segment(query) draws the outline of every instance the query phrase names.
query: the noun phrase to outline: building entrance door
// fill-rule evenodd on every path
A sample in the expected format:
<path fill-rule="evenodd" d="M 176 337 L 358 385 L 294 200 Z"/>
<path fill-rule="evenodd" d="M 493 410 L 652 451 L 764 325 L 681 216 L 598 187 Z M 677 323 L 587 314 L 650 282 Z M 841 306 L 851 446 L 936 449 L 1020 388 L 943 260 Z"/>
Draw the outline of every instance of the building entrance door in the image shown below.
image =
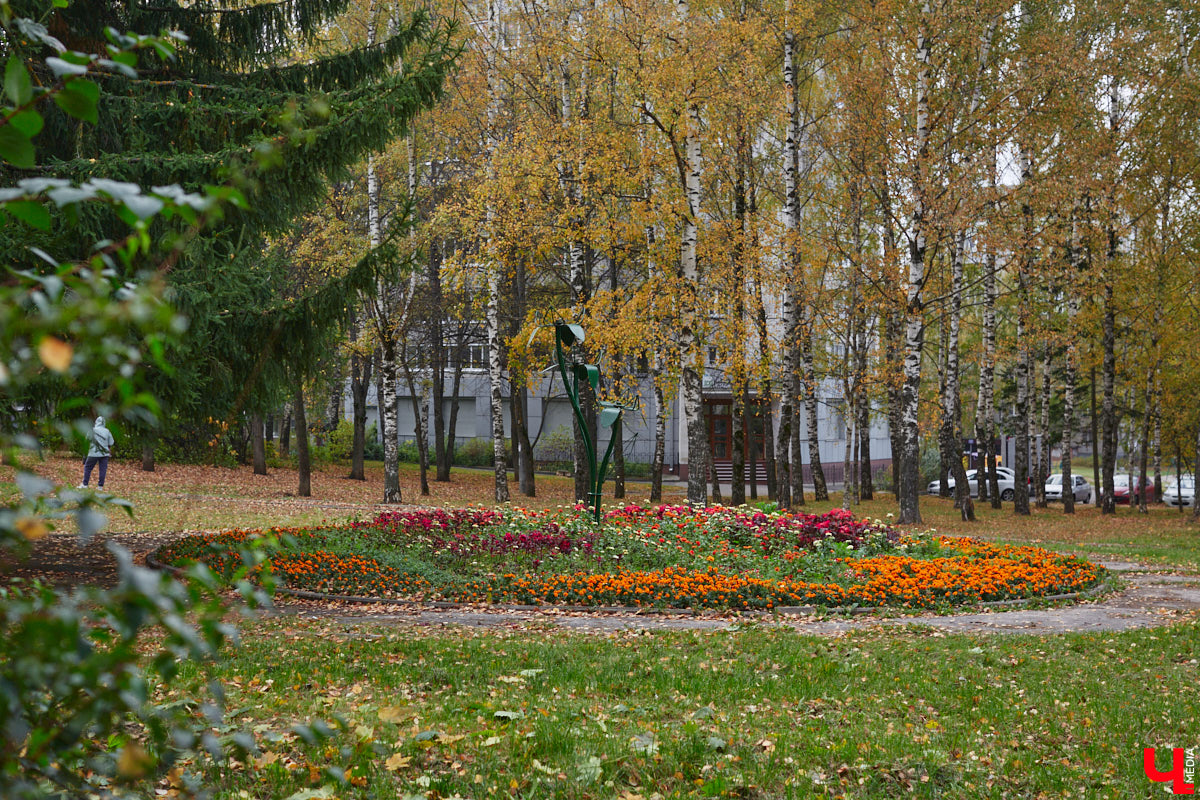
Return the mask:
<path fill-rule="evenodd" d="M 718 398 L 705 401 L 709 440 L 711 444 L 714 462 L 731 462 L 733 455 L 732 428 L 732 404 L 731 400 Z M 745 425 L 745 440 L 743 446 L 743 454 L 747 465 L 753 461 L 762 461 L 765 450 L 765 432 L 764 415 L 769 409 L 765 402 L 753 398 L 746 408 Z"/>

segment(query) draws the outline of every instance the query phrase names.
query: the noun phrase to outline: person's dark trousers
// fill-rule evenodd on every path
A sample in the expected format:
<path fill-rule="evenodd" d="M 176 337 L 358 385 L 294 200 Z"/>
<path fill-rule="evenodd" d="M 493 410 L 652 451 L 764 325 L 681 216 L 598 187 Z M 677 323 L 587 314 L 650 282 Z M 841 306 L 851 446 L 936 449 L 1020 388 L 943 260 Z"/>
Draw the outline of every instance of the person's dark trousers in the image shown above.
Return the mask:
<path fill-rule="evenodd" d="M 93 468 L 97 465 L 99 466 L 98 488 L 103 488 L 105 483 L 107 468 L 109 457 L 90 457 L 85 457 L 84 468 L 83 485 L 88 485 Z"/>

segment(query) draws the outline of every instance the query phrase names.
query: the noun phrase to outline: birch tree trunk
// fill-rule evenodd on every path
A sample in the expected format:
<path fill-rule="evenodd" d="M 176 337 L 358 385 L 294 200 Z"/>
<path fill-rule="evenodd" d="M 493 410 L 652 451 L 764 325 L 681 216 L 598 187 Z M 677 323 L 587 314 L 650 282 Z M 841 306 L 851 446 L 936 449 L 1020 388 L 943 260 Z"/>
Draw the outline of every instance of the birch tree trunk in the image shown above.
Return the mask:
<path fill-rule="evenodd" d="M 499 254 L 491 249 L 495 216 L 494 199 L 489 198 L 486 210 L 486 235 L 488 239 L 486 328 L 491 428 L 494 474 L 494 501 L 503 504 L 510 500 L 507 475 L 502 396 L 503 368 L 499 311 L 501 284 Z M 497 129 L 499 121 L 501 91 L 498 61 L 501 44 L 500 0 L 488 0 L 488 26 L 489 56 L 487 66 L 488 99 L 487 110 L 487 175 L 489 183 L 494 185 L 496 178 L 495 156 L 498 145 Z"/>
<path fill-rule="evenodd" d="M 1035 478 L 1035 492 L 1038 508 L 1048 508 L 1048 503 L 1045 492 L 1045 483 L 1049 476 L 1051 454 L 1050 439 L 1051 364 L 1051 355 L 1049 347 L 1044 347 L 1041 369 L 1041 391 L 1039 401 L 1039 412 L 1038 461 Z M 1068 489 L 1064 485 L 1064 492 Z"/>
<path fill-rule="evenodd" d="M 1072 462 L 1076 423 L 1076 394 L 1078 350 L 1076 337 L 1075 322 L 1078 311 L 1078 295 L 1075 284 L 1079 273 L 1078 241 L 1075 222 L 1073 218 L 1071 240 L 1068 248 L 1069 262 L 1069 274 L 1066 284 L 1067 311 L 1066 342 L 1063 399 L 1063 419 L 1062 473 L 1064 514 L 1075 514 L 1074 493 L 1065 491 L 1066 487 L 1073 487 Z"/>
<path fill-rule="evenodd" d="M 396 389 L 398 380 L 397 359 L 397 332 L 401 326 L 401 320 L 397 318 L 396 289 L 389 280 L 381 279 L 375 296 L 371 302 L 372 316 L 379 344 L 378 401 L 384 449 L 384 504 L 397 504 L 403 502 L 399 481 L 399 455 L 397 401 Z M 381 241 L 379 194 L 380 189 L 376 171 L 374 156 L 369 156 L 367 166 L 368 218 L 368 237 L 371 248 L 378 247 Z"/>
<path fill-rule="evenodd" d="M 1153 437 L 1154 477 L 1154 496 L 1153 501 L 1157 504 L 1161 503 L 1163 498 L 1162 487 L 1162 457 L 1161 434 L 1161 405 L 1157 390 L 1154 394 L 1153 408 L 1154 406 L 1153 421 L 1154 430 Z"/>
<path fill-rule="evenodd" d="M 1017 351 L 1016 372 L 1015 434 L 1016 450 L 1014 461 L 1015 484 L 1014 489 L 1014 514 L 1029 515 L 1029 444 L 1031 374 L 1030 353 L 1028 338 L 1028 310 L 1023 302 L 1017 310 L 1017 317 L 1015 346 Z M 1034 231 L 1032 206 L 1027 194 L 1021 204 L 1022 232 L 1017 269 L 1017 287 L 1018 297 L 1026 297 L 1029 290 L 1028 282 L 1034 263 L 1033 241 Z M 1018 149 L 1022 185 L 1027 191 L 1032 178 L 1032 164 L 1029 152 L 1024 144 L 1020 142 Z"/>
<path fill-rule="evenodd" d="M 1116 230 L 1115 211 L 1111 205 L 1116 201 L 1110 194 L 1116 190 L 1110 187 L 1109 210 L 1106 226 L 1107 240 L 1106 257 L 1101 277 L 1103 282 L 1102 363 L 1103 396 L 1102 417 L 1102 476 L 1103 484 L 1101 514 L 1116 514 L 1114 490 L 1117 446 L 1117 426 L 1115 402 L 1116 354 L 1114 275 L 1119 247 L 1119 238 Z M 1111 77 L 1109 87 L 1109 129 L 1112 139 L 1116 138 L 1119 127 L 1119 88 L 1115 77 Z"/>
<path fill-rule="evenodd" d="M 926 178 L 930 133 L 929 105 L 931 57 L 926 24 L 931 11 L 926 1 L 922 7 L 917 38 L 917 59 L 919 63 L 916 79 L 916 132 L 914 145 L 917 154 L 912 191 L 913 210 L 909 247 L 909 263 L 906 308 L 904 358 L 904 381 L 901 393 L 901 455 L 898 524 L 916 524 L 922 521 L 919 509 L 920 470 L 918 409 L 925 327 L 923 290 L 926 282 Z"/>
<path fill-rule="evenodd" d="M 428 419 L 428 406 L 421 385 L 410 366 L 412 360 L 406 352 L 401 359 L 403 372 L 414 417 L 414 433 L 418 454 L 420 496 L 429 496 L 428 470 L 429 464 Z"/>
<path fill-rule="evenodd" d="M 1015 475 L 1014 496 L 1014 513 L 1021 515 L 1030 515 L 1028 486 L 1029 464 L 1029 374 L 1030 370 L 1025 315 L 1022 311 L 1017 313 L 1016 339 L 1017 343 L 1015 423 L 1015 445 L 1016 449 L 1013 466 Z M 1018 270 L 1018 291 L 1022 297 L 1027 290 L 1024 268 Z"/>
<path fill-rule="evenodd" d="M 1102 471 L 1101 514 L 1116 514 L 1114 490 L 1114 479 L 1116 466 L 1117 432 L 1115 398 L 1116 359 L 1115 348 L 1115 303 L 1113 286 L 1110 280 L 1106 278 L 1103 295 L 1102 347 L 1103 351 L 1102 370 L 1102 381 L 1103 389 L 1101 419 L 1102 437 Z"/>
<path fill-rule="evenodd" d="M 784 249 L 788 273 L 784 278 L 780 299 L 782 332 L 780 343 L 781 365 L 779 388 L 780 421 L 777 431 L 778 438 L 775 448 L 777 499 L 780 510 L 791 507 L 791 472 L 800 470 L 800 455 L 798 451 L 789 454 L 794 416 L 796 369 L 796 341 L 798 333 L 798 317 L 795 290 L 796 273 L 799 269 L 798 232 L 800 208 L 798 183 L 800 138 L 798 95 L 798 83 L 795 68 L 795 33 L 789 29 L 784 31 L 783 72 L 786 106 L 785 135 L 782 157 L 785 189 L 783 221 L 784 229 Z M 791 16 L 791 1 L 785 0 L 785 21 Z"/>
<path fill-rule="evenodd" d="M 681 382 L 687 431 L 689 457 L 699 454 L 702 462 L 708 453 L 708 440 L 703 410 L 702 390 L 704 363 L 697 327 L 699 323 L 698 296 L 701 276 L 697 259 L 698 227 L 701 211 L 701 173 L 702 167 L 700 110 L 697 101 L 693 98 L 688 101 L 686 111 L 684 145 L 685 157 L 685 185 L 687 212 L 683 217 L 680 249 L 679 272 L 683 282 L 683 290 L 679 299 L 680 323 L 679 343 L 682 363 Z M 708 500 L 705 481 L 705 463 L 688 471 L 688 503 L 694 507 L 704 507 Z M 677 12 L 686 29 L 689 17 L 689 0 L 676 0 Z"/>
<path fill-rule="evenodd" d="M 984 470 L 987 474 L 988 487 L 986 493 L 981 486 L 980 498 L 987 497 L 993 509 L 1000 509 L 1002 505 L 994 449 L 996 434 L 994 397 L 996 350 L 996 333 L 995 310 L 997 295 L 996 275 L 997 262 L 994 250 L 990 245 L 986 255 L 983 275 L 984 295 L 982 319 L 982 335 L 983 352 L 980 374 L 981 415 L 977 422 L 977 438 L 984 443 L 985 453 Z M 996 166 L 995 159 L 995 148 L 990 148 L 991 162 L 987 171 L 989 192 L 994 191 Z"/>
<path fill-rule="evenodd" d="M 951 283 L 947 318 L 948 324 L 946 347 L 946 368 L 943 383 L 941 437 L 941 450 L 955 479 L 955 505 L 959 508 L 962 521 L 974 521 L 975 517 L 969 484 L 963 464 L 960 429 L 960 377 L 959 356 L 963 279 L 963 251 L 966 243 L 964 234 L 960 234 L 951 254 Z"/>
<path fill-rule="evenodd" d="M 383 393 L 379 401 L 379 409 L 384 456 L 384 492 L 383 503 L 388 504 L 397 504 L 403 502 L 399 480 L 399 439 L 397 402 L 398 362 L 395 343 L 390 336 L 380 341 L 380 383 Z"/>
<path fill-rule="evenodd" d="M 804 483 L 804 475 L 801 455 L 800 410 L 798 406 L 793 405 L 792 416 L 790 423 L 792 459 L 790 477 L 790 493 L 793 506 L 805 506 Z"/>
<path fill-rule="evenodd" d="M 1154 368 L 1148 368 L 1145 390 L 1143 400 L 1143 410 L 1142 433 L 1140 442 L 1139 469 L 1137 488 L 1131 487 L 1131 498 L 1131 504 L 1136 500 L 1138 507 L 1139 513 L 1148 514 L 1148 503 L 1146 495 L 1146 488 L 1148 484 L 1148 469 L 1151 426 L 1152 408 L 1151 394 L 1153 390 L 1154 378 Z"/>

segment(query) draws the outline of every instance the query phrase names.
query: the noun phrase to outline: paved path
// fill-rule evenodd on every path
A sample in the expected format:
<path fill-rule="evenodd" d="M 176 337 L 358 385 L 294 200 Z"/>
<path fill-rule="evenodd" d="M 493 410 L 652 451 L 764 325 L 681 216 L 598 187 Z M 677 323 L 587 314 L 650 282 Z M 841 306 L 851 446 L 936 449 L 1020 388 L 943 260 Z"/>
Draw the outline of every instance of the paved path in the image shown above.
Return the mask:
<path fill-rule="evenodd" d="M 639 630 L 721 630 L 745 624 L 780 624 L 815 635 L 837 635 L 860 630 L 910 626 L 921 626 L 947 632 L 1019 633 L 1043 634 L 1077 631 L 1112 631 L 1161 626 L 1200 615 L 1200 575 L 1179 575 L 1163 569 L 1093 557 L 1117 575 L 1124 585 L 1119 591 L 1079 603 L 1043 609 L 999 609 L 976 613 L 887 617 L 871 615 L 849 616 L 784 616 L 750 615 L 739 617 L 726 615 L 608 614 L 548 611 L 502 611 L 482 607 L 466 609 L 427 609 L 381 604 L 361 604 L 298 600 L 280 597 L 276 612 L 345 622 L 440 627 L 555 628 L 593 633 Z M 81 549 L 72 535 L 56 534 L 43 539 L 15 574 L 31 577 L 36 576 L 62 586 L 86 584 L 110 585 L 115 577 L 115 562 L 104 546 L 105 536 L 98 537 Z M 133 551 L 139 558 L 165 542 L 178 537 L 178 533 L 136 533 L 108 537 Z"/>

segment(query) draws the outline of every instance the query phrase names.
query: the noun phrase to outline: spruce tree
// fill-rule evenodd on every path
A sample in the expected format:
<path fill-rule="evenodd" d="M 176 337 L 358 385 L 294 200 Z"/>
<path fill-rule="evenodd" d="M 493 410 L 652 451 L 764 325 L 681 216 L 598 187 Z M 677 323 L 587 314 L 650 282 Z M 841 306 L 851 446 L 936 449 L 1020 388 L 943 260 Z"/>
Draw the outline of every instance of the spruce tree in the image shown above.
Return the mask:
<path fill-rule="evenodd" d="M 26 40 L 0 42 L 6 62 L 12 55 L 30 65 L 35 84 L 50 85 L 56 77 L 44 61 L 58 49 L 102 54 L 114 31 L 177 31 L 186 37 L 173 60 L 126 56 L 86 75 L 101 91 L 81 87 L 66 102 L 85 106 L 83 114 L 47 104 L 44 129 L 33 139 L 41 172 L 77 182 L 100 178 L 146 187 L 176 185 L 190 191 L 217 184 L 234 186 L 245 200 L 199 230 L 183 217 L 153 223 L 153 240 L 168 244 L 157 260 L 171 303 L 189 319 L 189 332 L 169 359 L 175 371 L 157 377 L 157 393 L 176 418 L 227 417 L 271 395 L 285 396 L 283 382 L 322 348 L 359 290 L 369 291 L 393 259 L 387 242 L 335 281 L 313 281 L 296 275 L 282 252 L 271 247 L 299 215 L 314 208 L 329 182 L 346 178 L 350 167 L 405 132 L 413 117 L 436 102 L 456 51 L 449 44 L 450 30 L 420 11 L 409 15 L 383 9 L 391 35 L 370 46 L 329 53 L 322 35 L 349 6 L 349 0 L 296 0 L 250 5 L 238 1 L 181 3 L 171 0 L 76 0 L 65 8 L 37 0 L 12 4 L 18 15 L 41 20 L 44 27 Z M 110 209 L 88 207 L 76 226 L 56 220 L 46 232 L 8 226 L 0 234 L 0 250 L 11 265 L 38 266 L 30 245 L 82 260 L 96 242 L 128 228 Z M 21 171 L 5 165 L 4 184 L 18 180 Z"/>

